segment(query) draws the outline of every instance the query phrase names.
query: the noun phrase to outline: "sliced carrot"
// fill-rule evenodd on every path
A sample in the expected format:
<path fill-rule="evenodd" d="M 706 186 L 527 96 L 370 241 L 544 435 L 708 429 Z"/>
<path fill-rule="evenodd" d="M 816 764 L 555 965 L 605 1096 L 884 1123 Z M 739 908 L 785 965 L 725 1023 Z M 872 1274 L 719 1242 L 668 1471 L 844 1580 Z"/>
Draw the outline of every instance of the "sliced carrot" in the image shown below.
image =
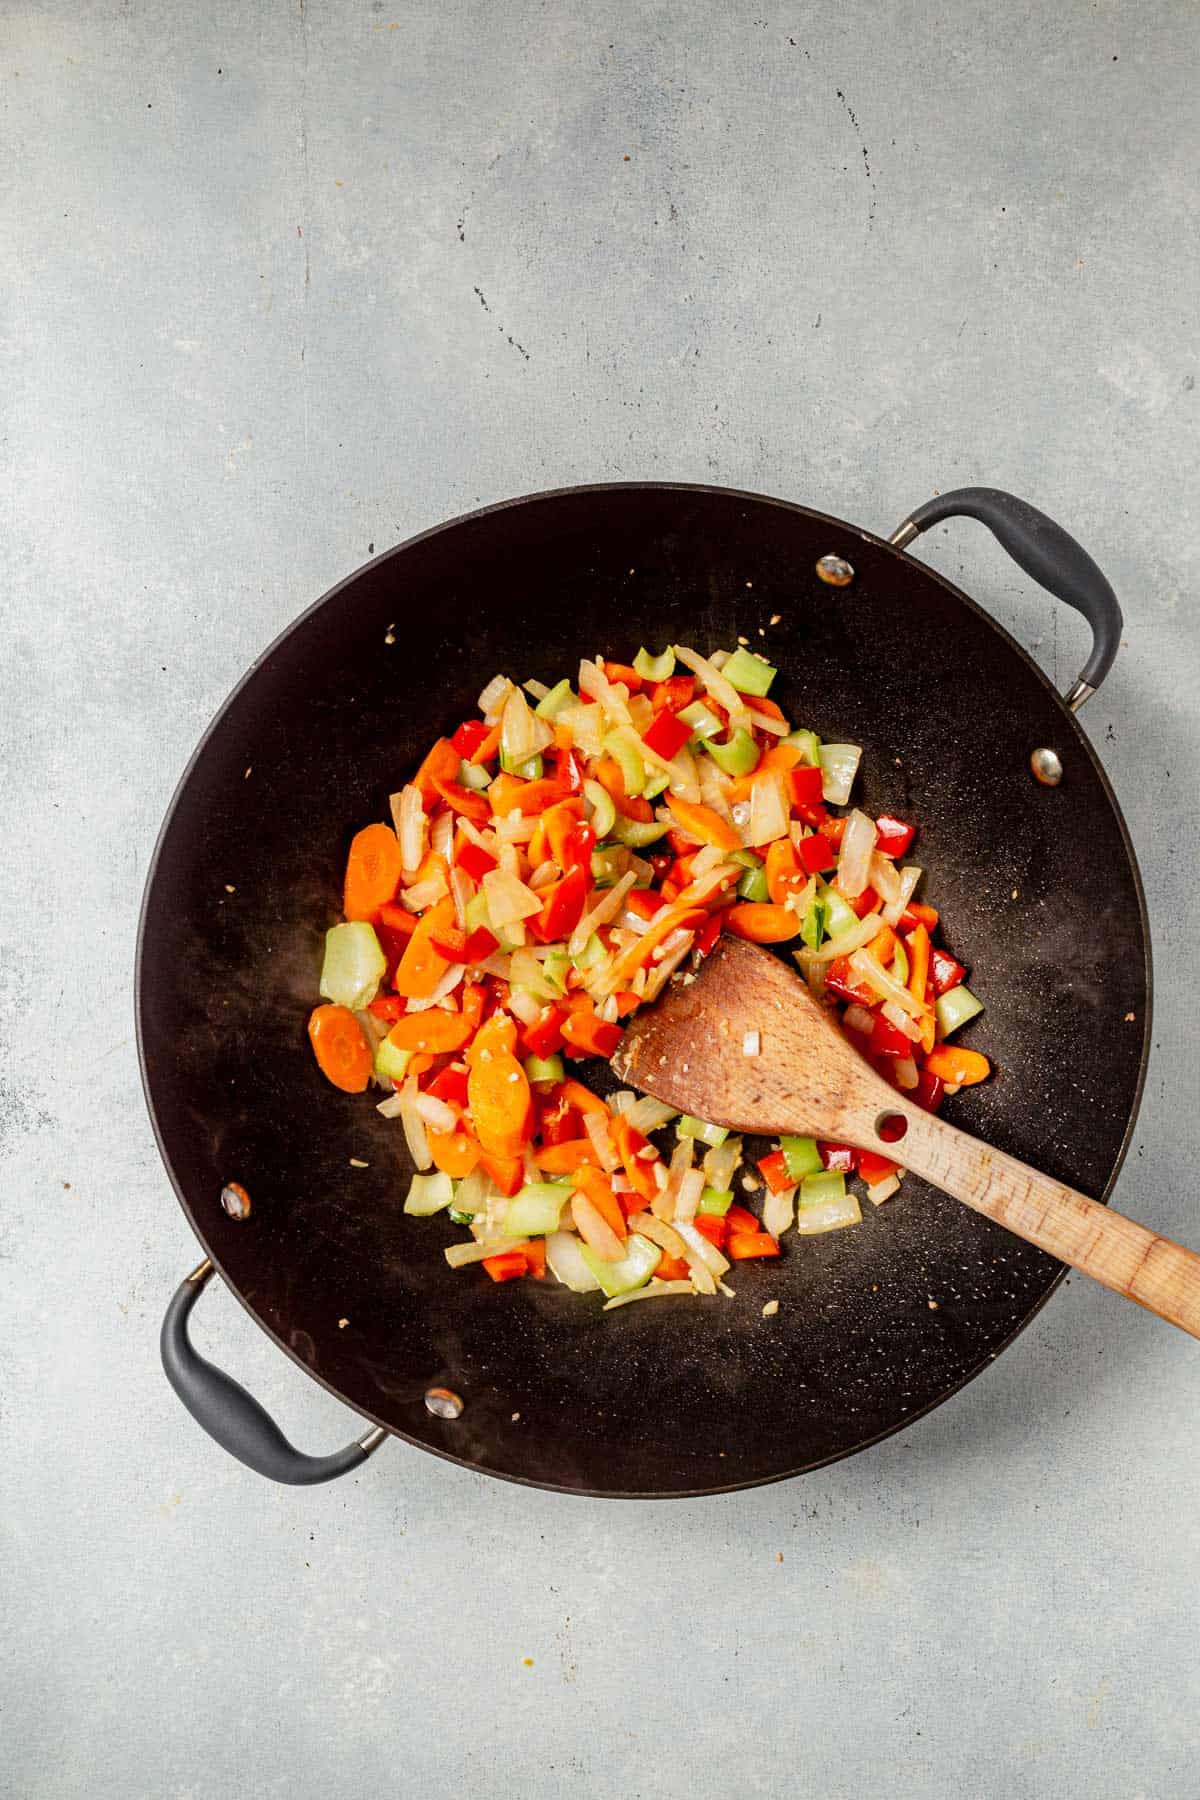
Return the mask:
<path fill-rule="evenodd" d="M 894 958 L 897 941 L 893 928 L 883 923 L 868 946 L 872 955 L 887 969 Z"/>
<path fill-rule="evenodd" d="M 991 1072 L 991 1066 L 986 1056 L 973 1050 L 944 1043 L 936 1046 L 926 1057 L 924 1067 L 929 1074 L 936 1076 L 948 1085 L 964 1086 L 975 1085 L 986 1079 Z"/>
<path fill-rule="evenodd" d="M 563 797 L 563 788 L 556 779 L 549 778 L 527 781 L 507 773 L 498 774 L 488 790 L 488 800 L 494 813 L 501 818 L 515 810 L 525 816 L 532 816 L 541 813 Z"/>
<path fill-rule="evenodd" d="M 402 875 L 402 863 L 399 844 L 393 829 L 386 824 L 375 823 L 358 832 L 352 841 L 345 871 L 343 911 L 347 920 L 375 922 L 383 905 L 394 900 Z"/>
<path fill-rule="evenodd" d="M 318 1066 L 331 1083 L 345 1092 L 363 1092 L 369 1082 L 372 1070 L 372 1054 L 364 1032 L 351 1011 L 339 1005 L 329 1004 L 315 1008 L 308 1022 L 308 1034 Z"/>
<path fill-rule="evenodd" d="M 920 1004 L 925 1005 L 930 958 L 930 937 L 928 929 L 924 924 L 918 924 L 907 938 L 910 966 L 908 986 L 911 994 Z"/>
<path fill-rule="evenodd" d="M 504 1196 L 510 1198 L 518 1193 L 526 1180 L 523 1157 L 504 1158 L 493 1155 L 481 1146 L 479 1164 L 489 1176 Z"/>
<path fill-rule="evenodd" d="M 462 1126 L 444 1133 L 434 1131 L 427 1124 L 426 1133 L 429 1150 L 435 1166 L 455 1180 L 463 1179 L 470 1174 L 479 1162 L 481 1154 L 480 1145 L 472 1133 Z"/>
<path fill-rule="evenodd" d="M 445 1011 L 437 1006 L 417 1012 L 407 1014 L 398 1020 L 389 1032 L 387 1041 L 399 1049 L 440 1054 L 460 1050 L 470 1042 L 475 1033 L 475 1022 L 461 1013 Z"/>
<path fill-rule="evenodd" d="M 589 1138 L 582 1138 L 551 1145 L 536 1145 L 533 1150 L 534 1160 L 539 1168 L 551 1174 L 571 1174 L 584 1165 L 599 1166 L 599 1158 Z"/>
<path fill-rule="evenodd" d="M 627 1235 L 625 1219 L 608 1177 L 598 1168 L 584 1164 L 574 1172 L 573 1178 L 579 1191 L 585 1194 L 618 1238 L 624 1240 Z"/>
<path fill-rule="evenodd" d="M 666 798 L 669 809 L 685 832 L 703 844 L 710 844 L 723 851 L 733 852 L 742 849 L 741 841 L 736 831 L 710 807 L 686 801 L 668 791 Z"/>
<path fill-rule="evenodd" d="M 432 783 L 438 795 L 454 813 L 465 816 L 478 827 L 486 826 L 491 816 L 489 804 L 482 794 L 464 787 L 455 782 L 434 777 Z"/>
<path fill-rule="evenodd" d="M 594 1012 L 572 1011 L 562 1024 L 562 1033 L 565 1043 L 585 1055 L 608 1059 L 616 1052 L 623 1034 L 621 1026 L 598 1019 Z"/>
<path fill-rule="evenodd" d="M 540 824 L 545 833 L 551 856 L 561 869 L 566 869 L 566 840 L 579 822 L 583 815 L 582 801 L 574 797 L 558 801 L 547 809 L 541 817 Z"/>
<path fill-rule="evenodd" d="M 757 768 L 756 773 L 775 768 L 789 771 L 799 765 L 803 758 L 799 747 L 785 742 L 779 742 L 774 744 L 763 753 Z M 755 700 L 754 704 L 761 708 L 762 700 Z"/>
<path fill-rule="evenodd" d="M 684 1259 L 671 1256 L 664 1251 L 654 1272 L 657 1278 L 664 1281 L 685 1280 L 690 1278 L 690 1267 Z"/>
<path fill-rule="evenodd" d="M 594 1112 L 606 1119 L 610 1118 L 610 1109 L 602 1098 L 594 1093 L 583 1084 L 572 1078 L 567 1078 L 561 1085 L 558 1091 L 561 1099 L 581 1112 Z"/>
<path fill-rule="evenodd" d="M 807 883 L 808 877 L 800 864 L 797 851 L 789 838 L 774 840 L 768 847 L 765 859 L 765 876 L 771 901 L 776 905 L 782 905 L 789 894 L 800 891 Z"/>
<path fill-rule="evenodd" d="M 703 908 L 668 906 L 661 910 L 642 937 L 619 956 L 610 971 L 610 980 L 615 976 L 622 984 L 638 968 L 651 959 L 654 950 L 676 929 L 692 929 L 708 917 Z"/>
<path fill-rule="evenodd" d="M 728 928 L 736 935 L 752 943 L 771 944 L 784 942 L 798 935 L 802 923 L 795 911 L 783 905 L 752 903 L 742 903 L 731 906 L 726 915 Z"/>
<path fill-rule="evenodd" d="M 417 916 L 398 903 L 388 902 L 379 908 L 379 922 L 390 930 L 401 934 L 406 938 L 411 936 L 416 928 Z"/>
<path fill-rule="evenodd" d="M 521 1252 L 526 1262 L 526 1273 L 538 1279 L 544 1278 L 546 1266 L 546 1248 L 544 1238 L 534 1238 L 524 1245 Z"/>
<path fill-rule="evenodd" d="M 436 781 L 452 782 L 457 775 L 461 758 L 449 739 L 441 738 L 435 742 L 413 779 L 413 783 L 420 791 L 427 807 L 437 799 Z"/>
<path fill-rule="evenodd" d="M 587 1244 L 605 1261 L 619 1262 L 625 1253 L 625 1228 L 622 1216 L 622 1235 L 618 1235 L 589 1197 L 578 1190 L 572 1197 L 570 1204 L 571 1212 L 576 1228 Z"/>
<path fill-rule="evenodd" d="M 525 1071 L 515 1055 L 516 1028 L 512 1020 L 498 1014 L 479 1029 L 468 1051 L 468 1104 L 475 1133 L 483 1149 L 502 1158 L 518 1158 L 531 1133 L 533 1115 L 531 1091 Z"/>
<path fill-rule="evenodd" d="M 450 965 L 434 948 L 431 939 L 456 930 L 456 917 L 453 901 L 448 897 L 424 913 L 418 921 L 397 967 L 393 983 L 397 992 L 408 998 L 429 998 Z"/>
<path fill-rule="evenodd" d="M 487 736 L 481 740 L 469 760 L 474 765 L 480 765 L 493 759 L 498 752 L 501 742 L 502 728 L 499 723 L 489 731 Z"/>

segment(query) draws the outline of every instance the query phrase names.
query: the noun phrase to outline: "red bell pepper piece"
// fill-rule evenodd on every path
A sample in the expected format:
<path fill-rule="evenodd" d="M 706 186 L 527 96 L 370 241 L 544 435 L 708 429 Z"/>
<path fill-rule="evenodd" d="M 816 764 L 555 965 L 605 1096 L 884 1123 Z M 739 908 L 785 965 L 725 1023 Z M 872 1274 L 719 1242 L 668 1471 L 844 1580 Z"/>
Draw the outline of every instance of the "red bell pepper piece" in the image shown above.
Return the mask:
<path fill-rule="evenodd" d="M 723 1216 L 729 1235 L 739 1235 L 761 1231 L 761 1221 L 747 1209 L 733 1202 Z"/>
<path fill-rule="evenodd" d="M 640 889 L 634 888 L 626 894 L 624 904 L 626 910 L 647 921 L 651 920 L 666 904 L 662 894 L 652 889 Z"/>
<path fill-rule="evenodd" d="M 387 902 L 380 908 L 376 934 L 387 959 L 386 980 L 390 981 L 416 927 L 416 916 L 397 903 Z"/>
<path fill-rule="evenodd" d="M 839 999 L 869 1007 L 876 1005 L 876 996 L 866 986 L 855 981 L 850 972 L 848 956 L 840 956 L 833 959 L 826 969 L 825 988 Z"/>
<path fill-rule="evenodd" d="M 915 1042 L 881 1013 L 876 1013 L 870 1041 L 872 1050 L 878 1057 L 907 1058 L 913 1056 Z"/>
<path fill-rule="evenodd" d="M 836 828 L 842 824 L 841 819 L 833 819 L 822 802 L 798 804 L 793 801 L 793 809 L 801 821 L 818 831 L 824 831 L 827 827 Z M 834 841 L 831 835 L 830 841 Z"/>
<path fill-rule="evenodd" d="M 572 749 L 567 749 L 557 752 L 555 767 L 555 778 L 565 794 L 579 793 L 582 789 L 583 781 L 583 773 Z"/>
<path fill-rule="evenodd" d="M 794 1185 L 788 1172 L 786 1161 L 782 1150 L 778 1150 L 759 1160 L 758 1167 L 771 1193 L 779 1193 Z"/>
<path fill-rule="evenodd" d="M 723 1250 L 728 1232 L 728 1221 L 726 1217 L 717 1215 L 698 1214 L 691 1220 L 696 1230 L 719 1250 Z"/>
<path fill-rule="evenodd" d="M 910 932 L 922 923 L 931 933 L 939 923 L 939 915 L 936 909 L 922 903 L 911 901 L 900 919 L 900 928 L 903 934 Z"/>
<path fill-rule="evenodd" d="M 875 1153 L 861 1150 L 858 1157 L 858 1172 L 868 1185 L 873 1186 L 885 1180 L 888 1176 L 897 1172 L 899 1165 L 894 1162 Z"/>
<path fill-rule="evenodd" d="M 481 847 L 469 839 L 464 838 L 458 847 L 455 857 L 456 864 L 475 881 L 480 882 L 484 875 L 497 867 L 497 860 Z"/>
<path fill-rule="evenodd" d="M 592 1013 L 580 1011 L 570 1014 L 564 1022 L 563 1031 L 564 1042 L 570 1047 L 567 1053 L 577 1056 L 593 1056 L 609 1059 L 615 1052 L 623 1038 L 623 1030 L 618 1025 L 600 1020 Z"/>
<path fill-rule="evenodd" d="M 911 1092 L 911 1097 L 922 1109 L 933 1113 L 937 1112 L 944 1096 L 944 1083 L 941 1078 L 923 1068 L 919 1071 L 917 1088 Z"/>
<path fill-rule="evenodd" d="M 863 918 L 879 904 L 879 897 L 873 888 L 868 885 L 860 896 L 848 903 L 859 919 Z"/>
<path fill-rule="evenodd" d="M 820 767 L 798 766 L 791 770 L 791 784 L 794 807 L 815 807 L 822 805 L 823 785 L 823 773 Z"/>
<path fill-rule="evenodd" d="M 564 873 L 577 868 L 583 871 L 590 881 L 591 856 L 596 844 L 596 835 L 594 829 L 587 823 L 581 822 L 570 830 L 565 839 L 563 848 L 564 860 Z"/>
<path fill-rule="evenodd" d="M 525 1046 L 529 1055 L 543 1059 L 555 1054 L 561 1049 L 563 1043 L 562 1024 L 565 1015 L 559 1007 L 552 1004 L 543 1008 L 532 1025 L 525 1027 L 523 1034 Z"/>
<path fill-rule="evenodd" d="M 930 980 L 935 996 L 939 996 L 962 983 L 966 975 L 966 968 L 941 948 L 931 947 Z"/>
<path fill-rule="evenodd" d="M 580 866 L 568 871 L 560 880 L 544 891 L 546 897 L 540 914 L 529 921 L 535 936 L 543 943 L 552 943 L 569 936 L 582 916 L 591 879 Z"/>
<path fill-rule="evenodd" d="M 503 1282 L 524 1276 L 529 1271 L 524 1249 L 514 1249 L 483 1259 L 483 1267 L 494 1282 Z"/>
<path fill-rule="evenodd" d="M 564 1142 L 574 1142 L 586 1136 L 579 1111 L 562 1091 L 563 1083 L 551 1090 L 543 1109 L 540 1124 L 539 1135 L 543 1145 L 550 1146 Z"/>
<path fill-rule="evenodd" d="M 720 934 L 725 916 L 723 910 L 712 914 L 697 933 L 693 947 L 695 953 L 702 958 L 711 952 Z"/>
<path fill-rule="evenodd" d="M 395 1021 L 406 1014 L 407 1000 L 399 995 L 387 995 L 378 997 L 369 1003 L 367 1010 L 375 1017 L 391 1022 Z"/>
<path fill-rule="evenodd" d="M 657 712 L 666 709 L 673 713 L 677 713 L 692 702 L 695 692 L 695 677 L 676 675 L 655 685 L 650 696 L 653 709 Z"/>
<path fill-rule="evenodd" d="M 451 1105 L 466 1108 L 468 1104 L 468 1077 L 465 1071 L 446 1065 L 429 1084 L 425 1091 Z"/>
<path fill-rule="evenodd" d="M 774 1257 L 780 1255 L 780 1246 L 777 1240 L 765 1232 L 759 1230 L 753 1233 L 747 1232 L 735 1233 L 731 1231 L 724 1251 L 732 1261 L 737 1261 L 763 1257 Z"/>
<path fill-rule="evenodd" d="M 647 858 L 653 872 L 653 876 L 656 881 L 662 881 L 667 875 L 673 864 L 675 857 L 668 851 L 659 851 L 652 854 Z"/>
<path fill-rule="evenodd" d="M 452 736 L 450 742 L 463 760 L 469 761 L 480 746 L 490 734 L 492 728 L 481 719 L 472 719 L 463 722 Z"/>
<path fill-rule="evenodd" d="M 664 709 L 656 714 L 651 725 L 643 735 L 643 741 L 649 749 L 668 761 L 675 757 L 691 736 L 691 728 L 680 720 L 674 712 Z"/>
<path fill-rule="evenodd" d="M 804 869 L 810 875 L 826 871 L 836 866 L 837 859 L 834 851 L 828 840 L 819 831 L 802 839 L 797 847 L 797 856 Z"/>
<path fill-rule="evenodd" d="M 468 964 L 475 964 L 483 961 L 493 953 L 498 946 L 498 939 L 484 927 L 476 927 L 465 939 L 463 960 Z"/>
<path fill-rule="evenodd" d="M 903 855 L 910 847 L 915 836 L 915 828 L 889 815 L 884 815 L 877 818 L 876 823 L 877 834 L 875 847 L 881 854 L 893 857 Z"/>
<path fill-rule="evenodd" d="M 858 1152 L 853 1146 L 830 1141 L 818 1141 L 817 1148 L 825 1171 L 852 1174 L 857 1166 Z"/>

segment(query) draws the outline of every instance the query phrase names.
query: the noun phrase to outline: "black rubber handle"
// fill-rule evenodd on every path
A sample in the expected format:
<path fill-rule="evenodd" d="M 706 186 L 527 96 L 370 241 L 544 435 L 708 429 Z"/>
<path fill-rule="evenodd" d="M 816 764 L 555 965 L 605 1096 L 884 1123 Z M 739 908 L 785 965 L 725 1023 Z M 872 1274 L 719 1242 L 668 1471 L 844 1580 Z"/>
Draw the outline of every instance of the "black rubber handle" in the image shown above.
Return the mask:
<path fill-rule="evenodd" d="M 1026 501 L 993 488 L 966 487 L 937 496 L 914 511 L 892 538 L 902 546 L 937 522 L 963 514 L 984 523 L 1018 565 L 1040 585 L 1081 613 L 1093 627 L 1092 652 L 1069 699 L 1078 704 L 1100 686 L 1111 666 L 1120 642 L 1123 615 L 1112 587 L 1092 558 L 1063 528 Z"/>
<path fill-rule="evenodd" d="M 167 1379 L 191 1415 L 221 1447 L 257 1473 L 277 1482 L 292 1485 L 310 1485 L 325 1482 L 358 1467 L 387 1434 L 376 1430 L 327 1457 L 311 1457 L 299 1451 L 288 1441 L 262 1406 L 239 1384 L 200 1355 L 190 1343 L 187 1319 L 213 1271 L 209 1263 L 187 1278 L 176 1291 L 168 1307 L 160 1335 L 161 1358 Z"/>

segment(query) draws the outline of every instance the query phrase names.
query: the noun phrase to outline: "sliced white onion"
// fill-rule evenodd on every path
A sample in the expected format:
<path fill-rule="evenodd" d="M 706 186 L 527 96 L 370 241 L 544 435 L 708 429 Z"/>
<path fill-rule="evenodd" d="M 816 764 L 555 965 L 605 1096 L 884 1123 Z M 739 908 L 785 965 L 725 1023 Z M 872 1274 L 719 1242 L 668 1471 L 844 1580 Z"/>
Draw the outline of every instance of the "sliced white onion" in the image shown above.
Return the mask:
<path fill-rule="evenodd" d="M 921 1036 L 921 1027 L 911 1014 L 903 1009 L 893 1000 L 888 1000 L 881 1009 L 884 1017 L 896 1028 L 912 1041 L 917 1042 Z"/>
<path fill-rule="evenodd" d="M 735 730 L 738 724 L 748 724 L 748 713 L 745 699 L 712 662 L 708 661 L 690 648 L 676 645 L 674 649 L 676 657 L 698 677 L 702 685 L 729 714 L 731 725 Z"/>
<path fill-rule="evenodd" d="M 885 904 L 882 914 L 883 922 L 893 925 L 897 924 L 908 905 L 924 871 L 917 865 L 905 865 L 900 872 L 897 896 Z"/>
<path fill-rule="evenodd" d="M 543 903 L 521 880 L 502 869 L 489 870 L 482 878 L 481 889 L 486 899 L 488 915 L 495 926 L 502 930 L 506 925 L 539 914 Z"/>
<path fill-rule="evenodd" d="M 533 892 L 539 892 L 546 887 L 553 884 L 559 879 L 560 871 L 554 861 L 547 861 L 540 864 L 530 875 L 527 884 Z"/>
<path fill-rule="evenodd" d="M 843 1017 L 843 1022 L 846 1027 L 867 1036 L 872 1034 L 874 1027 L 874 1014 L 855 1002 L 846 1007 Z"/>
<path fill-rule="evenodd" d="M 630 1231 L 643 1235 L 671 1255 L 687 1259 L 687 1246 L 684 1240 L 672 1225 L 655 1217 L 652 1213 L 643 1211 L 630 1216 L 628 1223 Z"/>
<path fill-rule="evenodd" d="M 546 684 L 534 678 L 530 678 L 522 684 L 524 688 L 536 701 L 540 701 L 547 697 L 551 690 Z"/>
<path fill-rule="evenodd" d="M 866 948 L 856 947 L 850 955 L 850 969 L 867 986 L 882 999 L 892 1001 L 908 1015 L 919 1019 L 927 1010 Z"/>
<path fill-rule="evenodd" d="M 482 1261 L 489 1257 L 523 1247 L 529 1243 L 529 1238 L 501 1238 L 476 1241 L 468 1241 L 451 1244 L 444 1249 L 445 1260 L 453 1269 Z"/>
<path fill-rule="evenodd" d="M 524 763 L 547 747 L 553 740 L 553 728 L 548 721 L 538 716 L 532 711 L 524 694 L 519 688 L 512 687 L 506 697 L 501 718 L 501 749 L 506 766 L 516 766 Z"/>
<path fill-rule="evenodd" d="M 900 894 L 901 877 L 892 859 L 875 850 L 871 855 L 868 882 L 886 905 L 894 901 Z"/>
<path fill-rule="evenodd" d="M 763 1230 L 777 1240 L 792 1224 L 795 1214 L 795 1202 L 796 1188 L 793 1186 L 778 1192 L 767 1191 L 763 1203 L 762 1220 Z"/>
<path fill-rule="evenodd" d="M 453 841 L 455 826 L 455 815 L 449 811 L 443 811 L 437 817 L 430 828 L 430 847 L 432 851 L 449 859 Z"/>
<path fill-rule="evenodd" d="M 675 1222 L 688 1221 L 694 1218 L 705 1183 L 703 1169 L 692 1168 L 685 1172 L 680 1180 L 675 1202 Z"/>
<path fill-rule="evenodd" d="M 593 932 L 601 925 L 606 924 L 620 912 L 626 894 L 634 885 L 636 877 L 631 869 L 609 890 L 592 890 L 597 897 L 591 909 L 582 916 L 569 941 L 570 954 L 575 955 L 583 950 Z"/>
<path fill-rule="evenodd" d="M 583 1115 L 584 1128 L 603 1169 L 608 1173 L 613 1173 L 620 1165 L 620 1160 L 613 1143 L 606 1118 L 596 1110 L 587 1110 Z"/>
<path fill-rule="evenodd" d="M 694 1140 L 686 1137 L 677 1139 L 668 1167 L 664 1171 L 659 1193 L 652 1202 L 651 1209 L 656 1217 L 670 1221 L 675 1217 L 675 1202 L 680 1182 L 692 1167 L 694 1150 Z"/>
<path fill-rule="evenodd" d="M 414 877 L 424 857 L 427 839 L 427 819 L 420 790 L 410 783 L 397 794 L 391 795 L 390 804 L 400 849 L 402 874 L 406 880 Z"/>
<path fill-rule="evenodd" d="M 695 1273 L 701 1265 L 711 1277 L 719 1278 L 727 1272 L 731 1263 L 691 1222 L 676 1222 L 676 1228 L 687 1246 L 687 1258 Z"/>
<path fill-rule="evenodd" d="M 772 769 L 752 780 L 749 816 L 745 826 L 738 831 L 744 843 L 749 847 L 764 845 L 788 835 L 791 799 L 791 792 L 784 770 Z"/>
<path fill-rule="evenodd" d="M 723 863 L 725 853 L 715 846 L 710 844 L 704 846 L 694 854 L 692 861 L 692 874 L 694 879 L 704 875 Z"/>
<path fill-rule="evenodd" d="M 877 836 L 876 823 L 866 814 L 856 807 L 847 817 L 838 859 L 836 885 L 839 891 L 848 899 L 855 899 L 862 895 L 868 884 L 872 855 Z"/>
<path fill-rule="evenodd" d="M 861 758 L 862 752 L 860 747 L 848 744 L 822 744 L 819 753 L 823 779 L 823 799 L 828 803 L 843 805 L 848 804 L 854 780 Z"/>
<path fill-rule="evenodd" d="M 605 719 L 601 708 L 595 705 L 576 704 L 560 709 L 556 722 L 563 725 L 570 731 L 573 743 L 578 752 L 587 759 L 592 759 L 601 755 L 603 739 L 605 732 Z"/>
<path fill-rule="evenodd" d="M 919 1086 L 919 1076 L 915 1060 L 911 1058 L 895 1059 L 893 1066 L 896 1082 L 899 1087 L 907 1091 L 914 1091 Z"/>
<path fill-rule="evenodd" d="M 448 892 L 447 882 L 439 872 L 405 889 L 401 895 L 401 902 L 406 909 L 415 914 L 423 912 L 446 896 Z"/>
<path fill-rule="evenodd" d="M 720 1192 L 728 1191 L 732 1185 L 733 1177 L 741 1161 L 742 1151 L 741 1137 L 729 1136 L 722 1145 L 708 1150 L 704 1158 L 703 1166 L 707 1185 Z"/>
<path fill-rule="evenodd" d="M 490 723 L 495 723 L 499 718 L 505 700 L 512 684 L 508 678 L 502 675 L 496 675 L 485 687 L 478 697 L 479 710 Z"/>
<path fill-rule="evenodd" d="M 634 1100 L 627 1109 L 628 1122 L 635 1131 L 644 1136 L 658 1129 L 678 1116 L 677 1110 L 649 1096 L 642 1096 Z M 608 1104 L 612 1107 L 616 1096 L 610 1096 Z"/>
<path fill-rule="evenodd" d="M 441 1133 L 454 1132 L 459 1122 L 459 1113 L 446 1102 L 431 1094 L 422 1092 L 417 1095 L 415 1106 L 423 1121 L 436 1132 Z"/>
<path fill-rule="evenodd" d="M 450 883 L 450 892 L 455 906 L 456 922 L 460 929 L 464 928 L 466 907 L 475 896 L 476 886 L 472 878 L 456 864 L 451 870 Z"/>
<path fill-rule="evenodd" d="M 653 1280 L 647 1285 L 613 1297 L 605 1302 L 602 1310 L 607 1311 L 614 1310 L 629 1304 L 675 1295 L 690 1294 L 694 1295 L 699 1289 L 690 1281 L 678 1280 L 667 1282 Z"/>
<path fill-rule="evenodd" d="M 399 1091 L 393 1091 L 386 1099 L 376 1105 L 376 1111 L 383 1117 L 390 1120 L 402 1116 L 405 1104 Z"/>
<path fill-rule="evenodd" d="M 417 1105 L 419 1094 L 416 1079 L 410 1076 L 404 1083 L 397 1096 L 401 1103 L 399 1113 L 410 1155 L 417 1170 L 424 1171 L 430 1168 L 433 1160 L 428 1145 L 424 1123 Z"/>
<path fill-rule="evenodd" d="M 536 1022 L 542 1010 L 542 1001 L 525 987 L 515 985 L 510 988 L 508 1008 L 524 1025 L 531 1026 Z M 514 965 L 516 960 L 515 955 L 513 959 Z"/>
<path fill-rule="evenodd" d="M 693 932 L 687 931 L 680 933 L 673 933 L 658 953 L 661 957 L 647 977 L 642 992 L 642 997 L 647 1003 L 657 998 L 677 969 L 691 952 L 696 937 Z"/>
<path fill-rule="evenodd" d="M 581 1293 L 599 1289 L 599 1283 L 584 1259 L 579 1239 L 573 1232 L 560 1230 L 547 1236 L 545 1240 L 547 1263 L 558 1281 L 573 1291 Z"/>
<path fill-rule="evenodd" d="M 434 1008 L 447 999 L 464 979 L 465 969 L 464 964 L 451 964 L 435 985 L 428 997 L 408 1000 L 406 1009 L 409 1014 Z"/>
<path fill-rule="evenodd" d="M 579 676 L 579 692 L 590 694 L 615 722 L 632 725 L 627 702 L 627 690 L 619 693 L 598 664 L 584 658 L 580 663 Z"/>
<path fill-rule="evenodd" d="M 754 728 L 776 737 L 782 738 L 788 735 L 790 727 L 786 721 L 756 709 L 752 700 L 746 703 L 747 715 Z"/>

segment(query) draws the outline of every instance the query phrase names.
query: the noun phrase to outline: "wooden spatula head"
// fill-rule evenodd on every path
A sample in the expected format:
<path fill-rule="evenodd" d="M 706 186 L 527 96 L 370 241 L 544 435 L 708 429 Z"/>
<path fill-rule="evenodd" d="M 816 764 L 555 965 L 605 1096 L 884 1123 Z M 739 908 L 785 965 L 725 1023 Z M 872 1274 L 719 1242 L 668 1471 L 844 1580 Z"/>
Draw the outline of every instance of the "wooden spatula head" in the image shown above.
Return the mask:
<path fill-rule="evenodd" d="M 641 1091 L 709 1122 L 750 1133 L 808 1135 L 871 1147 L 882 1147 L 874 1125 L 883 1113 L 908 1112 L 907 1104 L 850 1045 L 825 1007 L 812 996 L 803 980 L 774 953 L 726 934 L 693 976 L 676 976 L 656 1004 L 641 1011 L 627 1030 L 612 1064 L 619 1076 Z"/>

